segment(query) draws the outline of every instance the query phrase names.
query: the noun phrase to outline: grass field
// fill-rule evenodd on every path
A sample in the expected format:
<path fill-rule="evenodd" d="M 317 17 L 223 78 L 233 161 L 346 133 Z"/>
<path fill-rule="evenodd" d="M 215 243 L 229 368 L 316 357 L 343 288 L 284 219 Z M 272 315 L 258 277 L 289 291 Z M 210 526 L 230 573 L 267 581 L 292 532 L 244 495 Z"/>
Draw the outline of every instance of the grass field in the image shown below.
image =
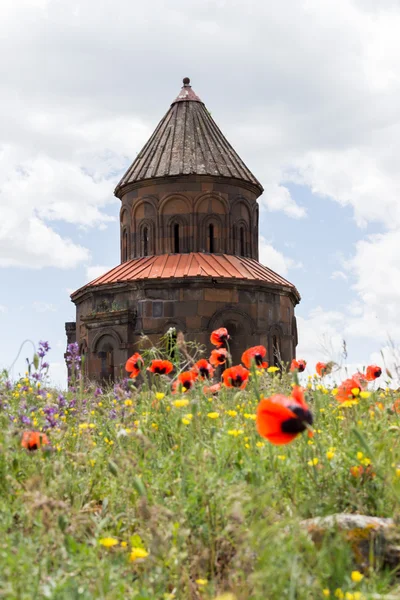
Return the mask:
<path fill-rule="evenodd" d="M 370 568 L 358 563 L 349 543 L 337 533 L 316 546 L 299 525 L 303 519 L 343 512 L 398 518 L 400 487 L 400 415 L 392 408 L 397 397 L 380 378 L 350 402 L 338 403 L 335 389 L 324 387 L 324 378 L 305 379 L 306 400 L 314 415 L 313 438 L 305 432 L 288 445 L 275 446 L 258 434 L 255 421 L 259 400 L 278 392 L 290 395 L 296 374 L 253 369 L 245 390 L 223 388 L 216 394 L 203 392 L 204 382 L 197 381 L 189 392 L 171 394 L 171 382 L 188 355 L 175 352 L 175 370 L 170 376 L 154 375 L 143 369 L 140 384 L 126 379 L 103 391 L 77 378 L 74 389 L 62 394 L 46 386 L 45 346 L 24 378 L 11 384 L 4 373 L 0 381 L 0 598 L 15 599 L 178 599 L 261 600 L 339 598 L 354 600 L 374 598 L 396 590 L 395 573 L 371 558 Z M 23 431 L 45 432 L 50 443 L 32 451 L 21 446 Z"/>

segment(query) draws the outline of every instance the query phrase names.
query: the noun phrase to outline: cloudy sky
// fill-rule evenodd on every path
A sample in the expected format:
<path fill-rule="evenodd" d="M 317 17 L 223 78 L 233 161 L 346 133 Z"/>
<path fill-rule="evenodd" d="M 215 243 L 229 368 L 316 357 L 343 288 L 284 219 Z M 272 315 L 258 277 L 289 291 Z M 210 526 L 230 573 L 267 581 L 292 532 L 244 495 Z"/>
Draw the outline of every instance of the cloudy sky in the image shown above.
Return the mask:
<path fill-rule="evenodd" d="M 298 355 L 310 360 L 339 357 L 343 339 L 347 341 L 348 363 L 359 364 L 380 359 L 379 352 L 400 340 L 400 21 L 400 0 L 189 0 L 75 0 L 2 0 L 0 7 L 0 306 L 0 367 L 10 367 L 23 340 L 50 340 L 53 381 L 63 382 L 64 322 L 75 319 L 69 294 L 97 274 L 119 263 L 118 223 L 119 201 L 112 196 L 116 182 L 150 135 L 180 89 L 182 77 L 187 75 L 224 133 L 266 189 L 261 199 L 261 261 L 294 282 L 303 297 L 297 311 L 300 337 Z M 12 372 L 17 375 L 31 349 L 26 345 Z"/>

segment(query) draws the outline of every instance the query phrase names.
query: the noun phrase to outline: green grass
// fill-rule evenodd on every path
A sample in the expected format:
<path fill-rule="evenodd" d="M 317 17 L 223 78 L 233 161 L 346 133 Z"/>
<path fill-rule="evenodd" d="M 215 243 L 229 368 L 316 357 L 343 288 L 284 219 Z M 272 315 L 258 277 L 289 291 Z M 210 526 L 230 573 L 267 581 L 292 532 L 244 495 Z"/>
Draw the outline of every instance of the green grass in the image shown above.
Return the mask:
<path fill-rule="evenodd" d="M 252 378 L 245 391 L 224 389 L 213 398 L 203 393 L 201 384 L 185 395 L 171 395 L 169 378 L 147 378 L 140 389 L 123 386 L 95 398 L 93 385 L 64 395 L 67 401 L 77 400 L 73 409 L 62 408 L 53 389 L 39 393 L 32 379 L 19 381 L 8 390 L 4 377 L 0 384 L 0 598 L 19 599 L 172 599 L 281 600 L 320 599 L 330 590 L 330 598 L 340 597 L 339 587 L 345 598 L 372 598 L 375 593 L 385 594 L 395 586 L 394 573 L 377 566 L 368 570 L 360 583 L 352 582 L 351 572 L 359 567 L 347 542 L 337 534 L 316 547 L 298 526 L 302 519 L 340 512 L 396 517 L 399 513 L 400 481 L 399 415 L 390 410 L 396 396 L 390 391 L 374 393 L 351 407 L 341 409 L 333 394 L 315 380 L 307 391 L 307 400 L 315 416 L 315 437 L 304 434 L 287 446 L 274 446 L 257 435 L 254 418 L 259 398 L 280 391 L 290 395 L 291 375 L 280 377 L 267 372 Z M 52 449 L 29 452 L 20 446 L 23 430 L 39 430 L 46 425 L 45 406 L 56 408 L 56 426 L 47 431 Z M 146 549 L 149 556 L 130 562 L 131 547 Z M 108 549 L 99 542 L 109 536 L 119 543 Z M 366 470 L 364 476 L 354 477 L 350 470 L 361 465 Z M 20 422 L 23 414 L 35 420 L 29 427 Z M 188 399 L 187 407 L 174 406 L 175 400 Z M 208 413 L 218 413 L 218 418 L 210 418 Z M 156 392 L 166 395 L 157 400 Z"/>

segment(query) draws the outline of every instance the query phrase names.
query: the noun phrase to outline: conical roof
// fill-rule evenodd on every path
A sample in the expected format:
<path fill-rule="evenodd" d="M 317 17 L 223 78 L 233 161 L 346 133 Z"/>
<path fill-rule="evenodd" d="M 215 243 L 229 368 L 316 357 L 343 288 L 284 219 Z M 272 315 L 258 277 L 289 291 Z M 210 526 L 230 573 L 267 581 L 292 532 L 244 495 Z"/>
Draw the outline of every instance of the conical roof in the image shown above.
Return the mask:
<path fill-rule="evenodd" d="M 184 78 L 182 89 L 166 114 L 160 122 L 152 135 L 116 187 L 115 194 L 119 196 L 122 188 L 126 185 L 150 179 L 170 176 L 191 175 L 203 175 L 232 178 L 249 183 L 257 187 L 261 193 L 263 189 L 261 185 L 229 143 L 209 113 L 204 104 L 191 88 L 189 78 Z"/>

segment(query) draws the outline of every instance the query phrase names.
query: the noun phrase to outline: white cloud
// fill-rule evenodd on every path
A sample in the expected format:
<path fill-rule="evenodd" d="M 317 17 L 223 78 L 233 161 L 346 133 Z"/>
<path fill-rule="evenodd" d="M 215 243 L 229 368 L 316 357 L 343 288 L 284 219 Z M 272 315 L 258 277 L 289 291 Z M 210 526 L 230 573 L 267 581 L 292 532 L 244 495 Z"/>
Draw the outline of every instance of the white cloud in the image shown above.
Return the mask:
<path fill-rule="evenodd" d="M 260 262 L 274 271 L 283 276 L 285 276 L 289 269 L 297 268 L 301 267 L 301 263 L 297 262 L 290 258 L 285 256 L 277 250 L 262 236 L 259 237 L 259 258 Z"/>
<path fill-rule="evenodd" d="M 260 204 L 268 208 L 269 211 L 273 212 L 282 211 L 288 216 L 294 218 L 303 218 L 306 214 L 305 208 L 298 205 L 292 197 L 288 189 L 282 185 L 274 184 L 270 184 L 265 186 L 264 187 L 264 192 L 260 199 Z"/>
<path fill-rule="evenodd" d="M 3 314 L 7 312 L 7 307 L 3 305 L 0 305 L 0 313 L 4 313 Z"/>
<path fill-rule="evenodd" d="M 33 302 L 32 307 L 34 311 L 39 313 L 52 312 L 56 312 L 56 308 L 52 303 L 48 303 L 41 301 L 37 301 Z"/>
<path fill-rule="evenodd" d="M 90 282 L 109 271 L 112 267 L 108 266 L 98 265 L 91 265 L 86 268 L 86 278 L 87 282 Z"/>
<path fill-rule="evenodd" d="M 342 271 L 338 270 L 335 270 L 331 275 L 331 279 L 336 280 L 341 279 L 346 281 L 347 279 L 348 281 L 348 275 Z"/>

